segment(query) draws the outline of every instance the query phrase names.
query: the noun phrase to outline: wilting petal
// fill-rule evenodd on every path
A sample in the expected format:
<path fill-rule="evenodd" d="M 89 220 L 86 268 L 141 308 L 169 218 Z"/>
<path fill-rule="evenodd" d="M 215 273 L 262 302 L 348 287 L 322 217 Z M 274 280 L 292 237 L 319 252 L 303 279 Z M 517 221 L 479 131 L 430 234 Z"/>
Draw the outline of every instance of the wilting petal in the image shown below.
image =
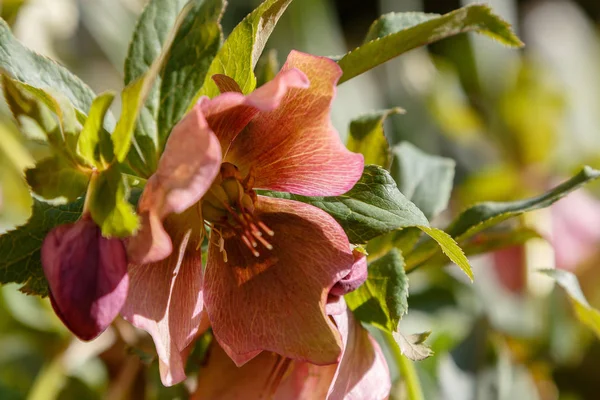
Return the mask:
<path fill-rule="evenodd" d="M 562 199 L 551 207 L 552 217 L 552 236 L 551 241 L 555 251 L 557 267 L 572 271 L 596 251 L 600 242 L 600 201 L 587 194 L 585 191 L 579 190 Z"/>
<path fill-rule="evenodd" d="M 279 74 L 273 79 L 246 96 L 235 91 L 228 91 L 212 99 L 202 98 L 196 107 L 200 107 L 207 120 L 209 125 L 219 139 L 224 156 L 226 154 L 232 141 L 260 111 L 270 111 L 277 108 L 287 92 L 293 88 L 306 88 L 310 85 L 305 74 L 297 69 L 293 68 Z M 230 84 L 224 90 L 229 89 Z"/>
<path fill-rule="evenodd" d="M 357 250 L 353 250 L 354 263 L 350 272 L 332 287 L 330 294 L 334 296 L 342 296 L 357 289 L 360 286 L 366 281 L 368 275 L 367 264 L 367 259 L 365 254 Z"/>
<path fill-rule="evenodd" d="M 62 225 L 53 229 L 44 240 L 41 251 L 42 266 L 50 287 L 50 297 L 52 304 L 58 315 L 65 324 L 75 335 L 84 340 L 94 339 L 110 325 L 121 309 L 126 299 L 129 279 L 127 273 L 127 258 L 122 240 L 114 238 L 110 239 L 102 237 L 101 230 L 87 215 L 74 224 Z"/>
<path fill-rule="evenodd" d="M 363 172 L 364 160 L 362 155 L 348 151 L 341 141 L 330 120 L 331 103 L 335 92 L 335 85 L 342 73 L 338 65 L 329 59 L 292 51 L 289 56 L 279 75 L 296 68 L 305 73 L 310 82 L 310 87 L 306 89 L 297 88 L 289 90 L 277 108 L 272 111 L 259 113 L 246 128 L 236 137 L 225 160 L 239 166 L 244 175 L 253 169 L 256 187 L 312 196 L 343 194 L 353 187 Z"/>
<path fill-rule="evenodd" d="M 274 250 L 261 249 L 261 257 L 255 257 L 236 237 L 225 240 L 226 262 L 216 245 L 210 245 L 205 277 L 204 296 L 206 308 L 217 340 L 227 346 L 229 356 L 240 365 L 244 362 L 237 357 L 259 350 L 273 351 L 286 357 L 309 361 L 318 364 L 335 363 L 340 358 L 341 342 L 337 330 L 325 313 L 325 306 L 330 288 L 350 271 L 353 259 L 345 233 L 333 218 L 318 208 L 299 202 L 269 198 L 260 196 L 256 204 L 256 216 L 276 233 L 268 238 Z"/>
<path fill-rule="evenodd" d="M 172 215 L 165 220 L 165 226 L 178 247 L 168 258 L 156 263 L 143 265 L 130 265 L 130 288 L 127 301 L 122 311 L 122 316 L 135 326 L 148 332 L 153 338 L 159 358 L 162 383 L 168 386 L 181 382 L 185 377 L 184 369 L 188 346 L 199 333 L 208 328 L 208 323 L 203 323 L 202 274 L 201 256 L 198 233 L 190 230 L 181 230 L 183 221 L 194 222 L 194 217 L 185 213 L 180 215 Z"/>
<path fill-rule="evenodd" d="M 181 213 L 199 201 L 210 187 L 220 168 L 221 162 L 221 150 L 218 140 L 209 127 L 199 107 L 195 107 L 177 124 L 170 135 L 155 174 L 148 180 L 138 204 L 138 211 L 142 217 L 142 223 L 139 232 L 128 241 L 128 253 L 132 262 L 142 264 L 160 261 L 172 252 L 172 244 L 162 225 L 162 220 L 170 213 Z"/>

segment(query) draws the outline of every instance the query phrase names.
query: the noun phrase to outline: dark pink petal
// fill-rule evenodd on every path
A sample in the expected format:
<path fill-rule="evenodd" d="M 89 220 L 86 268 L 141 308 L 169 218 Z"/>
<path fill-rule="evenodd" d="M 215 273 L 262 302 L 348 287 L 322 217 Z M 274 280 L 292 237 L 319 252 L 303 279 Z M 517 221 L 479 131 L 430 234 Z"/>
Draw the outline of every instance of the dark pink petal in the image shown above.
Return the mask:
<path fill-rule="evenodd" d="M 343 194 L 353 187 L 363 172 L 364 160 L 362 155 L 348 151 L 330 122 L 331 103 L 334 96 L 336 83 L 342 73 L 338 65 L 330 59 L 292 51 L 278 76 L 282 75 L 295 68 L 303 72 L 308 78 L 310 85 L 309 89 L 295 88 L 288 90 L 278 107 L 271 111 L 259 113 L 235 139 L 225 160 L 238 166 L 245 176 L 252 168 L 256 181 L 256 187 L 312 196 L 330 196 Z"/>
<path fill-rule="evenodd" d="M 201 254 L 199 247 L 199 233 L 184 228 L 187 221 L 192 225 L 200 220 L 189 212 L 180 215 L 172 215 L 165 220 L 165 226 L 176 246 L 174 251 L 166 259 L 152 264 L 138 265 L 130 265 L 130 286 L 129 295 L 122 311 L 122 316 L 135 326 L 148 332 L 154 340 L 160 363 L 161 378 L 164 385 L 169 386 L 180 382 L 185 379 L 184 365 L 187 354 L 186 349 L 196 336 L 208 328 L 208 321 L 205 317 L 203 323 L 202 273 Z"/>
<path fill-rule="evenodd" d="M 350 273 L 335 284 L 330 291 L 330 295 L 337 296 L 342 296 L 357 289 L 360 286 L 366 281 L 368 275 L 366 255 L 356 250 L 353 250 L 354 263 Z"/>
<path fill-rule="evenodd" d="M 213 99 L 201 98 L 197 107 L 201 107 L 203 113 L 206 117 L 209 125 L 219 139 L 224 156 L 234 139 L 260 111 L 270 111 L 277 108 L 287 92 L 293 88 L 307 88 L 309 83 L 304 73 L 293 68 L 279 74 L 272 80 L 246 96 L 236 91 L 228 90 Z M 229 89 L 230 84 L 222 89 Z M 221 76 L 220 81 L 225 80 Z"/>
<path fill-rule="evenodd" d="M 156 171 L 148 180 L 138 204 L 138 211 L 142 218 L 142 225 L 137 235 L 129 239 L 127 249 L 131 261 L 137 264 L 156 262 L 165 258 L 172 250 L 172 245 L 162 226 L 162 220 L 170 213 L 181 213 L 197 203 L 210 187 L 220 169 L 221 161 L 221 150 L 218 140 L 207 124 L 199 106 L 192 109 L 175 127 L 170 135 Z"/>
<path fill-rule="evenodd" d="M 100 229 L 89 217 L 85 216 L 73 224 L 59 226 L 50 231 L 43 243 L 41 251 L 42 266 L 50 287 L 50 299 L 57 314 L 69 329 L 82 340 L 93 340 L 110 325 L 121 309 L 126 299 L 129 280 L 127 273 L 127 259 L 125 249 L 121 240 L 115 238 L 109 239 L 102 236 Z"/>
<path fill-rule="evenodd" d="M 216 339 L 225 346 L 230 357 L 239 365 L 246 361 L 248 353 L 264 350 L 275 352 L 283 356 L 319 364 L 335 363 L 340 357 L 341 343 L 337 329 L 325 313 L 325 306 L 330 288 L 350 271 L 353 261 L 347 237 L 342 229 L 331 216 L 317 208 L 303 203 L 259 196 L 256 206 L 256 216 L 276 233 L 269 238 L 274 250 L 261 249 L 261 257 L 256 257 L 235 237 L 224 240 L 228 262 L 225 263 L 217 245 L 210 245 L 205 277 L 204 295 L 205 303 Z"/>
<path fill-rule="evenodd" d="M 525 251 L 524 246 L 515 246 L 496 251 L 492 255 L 494 263 L 494 269 L 499 280 L 505 288 L 514 293 L 521 293 L 526 289 L 527 269 L 525 262 Z"/>

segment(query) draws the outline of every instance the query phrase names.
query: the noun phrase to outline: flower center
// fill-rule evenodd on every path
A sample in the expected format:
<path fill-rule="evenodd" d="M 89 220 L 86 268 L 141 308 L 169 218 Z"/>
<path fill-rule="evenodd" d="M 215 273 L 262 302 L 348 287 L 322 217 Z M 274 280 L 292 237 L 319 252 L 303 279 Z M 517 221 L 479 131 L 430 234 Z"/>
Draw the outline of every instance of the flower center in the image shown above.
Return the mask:
<path fill-rule="evenodd" d="M 226 162 L 221 165 L 220 173 L 209 190 L 202 199 L 201 204 L 202 217 L 219 237 L 219 246 L 226 262 L 227 256 L 224 250 L 224 240 L 235 236 L 240 238 L 244 244 L 256 258 L 260 256 L 258 249 L 259 244 L 270 251 L 274 247 L 266 240 L 265 236 L 273 236 L 274 232 L 254 215 L 254 206 L 257 196 L 252 187 L 254 180 L 251 171 L 244 179 L 235 165 Z"/>

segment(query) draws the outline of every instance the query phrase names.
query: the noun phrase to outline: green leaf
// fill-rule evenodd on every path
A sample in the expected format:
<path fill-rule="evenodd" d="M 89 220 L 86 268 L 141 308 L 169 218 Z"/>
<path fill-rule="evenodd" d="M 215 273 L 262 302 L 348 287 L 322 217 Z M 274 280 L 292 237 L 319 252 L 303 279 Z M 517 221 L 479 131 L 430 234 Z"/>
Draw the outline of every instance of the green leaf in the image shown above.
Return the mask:
<path fill-rule="evenodd" d="M 256 78 L 253 71 L 270 35 L 279 19 L 292 0 L 266 0 L 236 26 L 227 39 L 210 66 L 201 90 L 197 93 L 192 104 L 200 97 L 204 95 L 212 98 L 221 93 L 211 77 L 216 74 L 223 74 L 228 76 L 238 83 L 244 94 L 250 93 L 256 86 Z"/>
<path fill-rule="evenodd" d="M 55 90 L 65 95 L 75 107 L 83 114 L 89 109 L 95 96 L 93 91 L 77 77 L 71 73 L 65 68 L 48 58 L 38 55 L 20 44 L 12 34 L 6 22 L 0 19 L 0 69 L 16 80 L 43 90 Z M 109 129 L 114 126 L 114 120 L 109 115 L 106 124 Z"/>
<path fill-rule="evenodd" d="M 204 81 L 204 75 L 221 42 L 221 30 L 219 22 L 224 7 L 223 0 L 191 0 L 192 7 L 178 31 L 171 48 L 171 52 L 161 75 L 157 76 L 154 84 L 140 113 L 135 130 L 135 147 L 128 155 L 129 164 L 142 176 L 147 177 L 154 172 L 164 143 L 172 127 L 185 111 Z M 129 84 L 141 77 L 149 70 L 152 62 L 158 58 L 175 26 L 177 16 L 188 1 L 184 0 L 165 1 L 161 0 L 152 0 L 147 4 L 138 21 L 129 50 L 125 65 L 125 83 Z"/>
<path fill-rule="evenodd" d="M 175 40 L 163 73 L 160 94 L 160 107 L 158 115 L 158 127 L 159 149 L 164 148 L 166 140 L 172 129 L 185 113 L 193 101 L 195 96 L 201 88 L 205 80 L 208 70 L 222 43 L 222 31 L 220 22 L 224 9 L 223 0 L 206 0 L 195 2 L 202 6 L 198 7 L 189 26 L 182 26 Z"/>
<path fill-rule="evenodd" d="M 77 152 L 90 166 L 95 167 L 100 170 L 104 169 L 107 164 L 111 162 L 114 157 L 110 135 L 103 129 L 103 122 L 108 110 L 114 99 L 114 94 L 109 91 L 98 96 L 93 102 L 83 128 L 79 134 L 77 146 Z"/>
<path fill-rule="evenodd" d="M 272 80 L 276 75 L 280 68 L 279 63 L 277 57 L 277 53 L 276 49 L 270 49 L 267 53 L 260 58 L 257 64 L 256 68 L 257 88 L 268 82 Z"/>
<path fill-rule="evenodd" d="M 450 235 L 442 230 L 424 226 L 419 226 L 419 228 L 437 242 L 443 253 L 467 275 L 472 282 L 474 277 L 468 260 L 463 251 Z"/>
<path fill-rule="evenodd" d="M 590 181 L 600 177 L 600 171 L 585 166 L 578 174 L 551 190 L 542 195 L 524 200 L 509 202 L 486 202 L 475 205 L 462 212 L 448 227 L 445 231 L 460 242 L 469 237 L 491 226 L 499 223 L 509 218 L 517 216 L 524 213 L 549 206 L 570 192 L 580 187 Z"/>
<path fill-rule="evenodd" d="M 519 47 L 523 45 L 511 30 L 509 24 L 491 12 L 488 5 L 470 5 L 441 16 L 436 16 L 429 14 L 410 13 L 409 15 L 397 14 L 387 14 L 373 24 L 368 34 L 367 39 L 375 38 L 343 56 L 338 62 L 343 71 L 343 75 L 340 80 L 340 84 L 412 49 L 458 34 L 472 31 L 484 34 L 508 46 Z"/>
<path fill-rule="evenodd" d="M 408 279 L 404 270 L 404 261 L 399 250 L 393 249 L 389 253 L 370 264 L 368 268 L 368 278 L 358 289 L 345 295 L 344 297 L 348 305 L 360 321 L 371 324 L 380 328 L 391 332 L 395 331 L 401 318 L 408 310 Z"/>
<path fill-rule="evenodd" d="M 383 124 L 385 120 L 389 115 L 398 114 L 404 112 L 401 108 L 394 108 L 392 109 L 382 110 L 374 112 L 361 116 L 350 123 L 349 135 L 347 144 L 348 150 L 359 153 L 364 155 L 366 164 L 376 164 L 388 169 L 391 163 L 391 157 L 389 145 L 385 136 L 383 128 Z"/>
<path fill-rule="evenodd" d="M 399 346 L 402 354 L 409 359 L 415 361 L 421 361 L 433 355 L 434 353 L 428 346 L 424 344 L 425 341 L 429 336 L 431 332 L 425 332 L 417 334 L 413 334 L 406 336 L 399 332 L 392 332 L 393 337 Z"/>
<path fill-rule="evenodd" d="M 23 175 L 23 169 L 34 165 L 33 159 L 18 139 L 18 133 L 17 128 L 0 118 L 0 233 L 9 228 L 25 223 L 31 214 L 31 209 L 33 202 L 27 185 Z"/>
<path fill-rule="evenodd" d="M 59 157 L 54 156 L 43 160 L 37 163 L 35 167 L 26 170 L 26 179 L 33 192 L 47 200 L 64 199 L 67 203 L 75 200 L 85 193 L 89 180 L 91 171 L 85 171 Z"/>
<path fill-rule="evenodd" d="M 455 162 L 450 159 L 426 154 L 408 142 L 404 142 L 392 148 L 393 160 L 391 173 L 397 184 L 400 191 L 418 207 L 430 219 L 436 216 L 447 207 L 453 184 Z"/>
<path fill-rule="evenodd" d="M 570 272 L 562 270 L 550 269 L 545 269 L 540 271 L 556 280 L 557 283 L 565 290 L 568 295 L 577 317 L 579 321 L 591 329 L 600 340 L 600 312 L 592 307 L 590 306 L 582 292 L 576 276 Z"/>
<path fill-rule="evenodd" d="M 0 283 L 16 283 L 23 284 L 21 290 L 26 293 L 46 296 L 48 292 L 47 283 L 42 269 L 40 249 L 46 234 L 57 225 L 74 222 L 80 217 L 83 204 L 82 200 L 67 205 L 53 206 L 34 199 L 31 218 L 27 224 L 0 236 L 0 276 Z"/>
<path fill-rule="evenodd" d="M 390 175 L 385 169 L 374 165 L 366 165 L 361 178 L 351 190 L 344 195 L 332 197 L 310 197 L 278 192 L 264 192 L 269 196 L 300 201 L 313 205 L 325 211 L 335 218 L 344 229 L 351 243 L 365 243 L 371 239 L 394 230 L 412 226 L 428 226 L 429 222 L 422 212 L 401 193 Z"/>
<path fill-rule="evenodd" d="M 121 112 L 121 116 L 111 137 L 113 142 L 113 147 L 115 156 L 118 162 L 123 162 L 127 156 L 134 138 L 133 134 L 136 127 L 136 122 L 145 102 L 153 87 L 154 83 L 168 56 L 178 31 L 193 7 L 194 3 L 188 3 L 181 11 L 178 16 L 171 31 L 165 40 L 161 51 L 157 58 L 153 61 L 148 70 L 135 80 L 128 84 L 123 90 L 121 96 L 122 107 Z M 134 144 L 136 151 L 140 148 Z M 137 155 L 143 158 L 143 153 Z"/>
<path fill-rule="evenodd" d="M 108 237 L 124 237 L 129 236 L 135 232 L 139 225 L 139 221 L 133 207 L 127 200 L 129 196 L 129 189 L 127 185 L 126 177 L 122 175 L 118 163 L 113 165 L 93 178 L 88 191 L 88 204 L 90 213 L 93 219 L 101 228 L 103 236 Z"/>

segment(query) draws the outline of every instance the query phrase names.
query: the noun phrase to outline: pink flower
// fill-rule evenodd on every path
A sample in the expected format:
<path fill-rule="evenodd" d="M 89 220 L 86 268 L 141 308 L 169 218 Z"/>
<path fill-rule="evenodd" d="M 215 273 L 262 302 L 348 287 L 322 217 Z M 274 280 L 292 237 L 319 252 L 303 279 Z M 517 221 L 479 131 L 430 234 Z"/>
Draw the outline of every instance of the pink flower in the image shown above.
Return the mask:
<path fill-rule="evenodd" d="M 343 309 L 341 313 L 332 317 L 342 335 L 344 350 L 341 360 L 337 364 L 321 366 L 295 360 L 287 359 L 275 353 L 264 352 L 243 366 L 239 368 L 230 360 L 225 351 L 214 343 L 209 351 L 206 366 L 199 373 L 198 388 L 192 398 L 196 400 L 253 399 L 297 399 L 376 400 L 386 399 L 389 395 L 391 384 L 388 366 L 378 344 L 353 316 L 341 299 Z"/>
<path fill-rule="evenodd" d="M 128 288 L 127 261 L 124 245 L 120 239 L 103 237 L 100 229 L 88 215 L 84 215 L 80 220 L 72 224 L 61 225 L 55 228 L 46 236 L 41 249 L 41 258 L 44 271 L 49 284 L 51 305 L 64 323 L 75 335 L 84 340 L 94 339 L 107 328 L 118 314 L 125 302 Z"/>
<path fill-rule="evenodd" d="M 362 155 L 351 153 L 345 148 L 331 124 L 329 114 L 336 83 L 341 75 L 341 69 L 331 60 L 293 51 L 280 72 L 273 80 L 246 96 L 236 91 L 237 84 L 223 75 L 214 79 L 223 93 L 213 99 L 202 98 L 172 131 L 156 172 L 149 180 L 139 203 L 143 224 L 140 233 L 129 241 L 128 251 L 135 265 L 130 266 L 131 288 L 122 316 L 152 335 L 159 355 L 163 383 L 170 385 L 185 379 L 183 351 L 202 330 L 200 323 L 203 312 L 207 314 L 216 339 L 227 354 L 238 365 L 243 365 L 264 350 L 295 359 L 321 365 L 338 363 L 342 352 L 342 339 L 336 326 L 326 314 L 325 309 L 330 288 L 350 272 L 353 260 L 346 234 L 333 218 L 318 208 L 302 203 L 257 195 L 255 188 L 283 191 L 310 196 L 334 196 L 347 192 L 361 176 L 364 162 Z M 206 270 L 202 270 L 200 249 L 206 225 L 211 231 Z"/>

